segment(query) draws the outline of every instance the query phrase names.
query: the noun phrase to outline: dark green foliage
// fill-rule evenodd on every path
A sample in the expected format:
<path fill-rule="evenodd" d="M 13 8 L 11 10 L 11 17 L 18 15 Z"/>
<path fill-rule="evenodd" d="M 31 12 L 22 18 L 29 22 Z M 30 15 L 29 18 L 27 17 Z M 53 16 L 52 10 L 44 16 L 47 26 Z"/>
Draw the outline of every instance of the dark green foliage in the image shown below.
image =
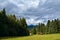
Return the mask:
<path fill-rule="evenodd" d="M 58 33 L 60 33 L 60 20 L 58 19 L 57 19 L 50 21 L 49 19 L 46 25 L 42 24 L 39 23 L 38 28 L 37 26 L 38 32 L 38 33 L 47 34 Z"/>
<path fill-rule="evenodd" d="M 16 19 L 15 15 L 11 15 L 7 16 L 6 13 L 5 9 L 2 10 L 4 11 L 0 11 L 0 37 L 6 36 L 4 37 L 9 36 L 28 36 L 29 34 L 29 29 L 28 31 L 27 26 L 25 18 L 22 18 L 19 20 Z"/>
<path fill-rule="evenodd" d="M 39 29 L 37 29 L 39 34 L 44 34 L 45 30 L 44 31 L 45 26 L 46 25 L 42 23 L 40 24 L 39 22 L 38 28 Z"/>
<path fill-rule="evenodd" d="M 25 18 L 20 18 L 19 20 L 15 18 L 17 17 L 14 15 L 6 15 L 6 13 L 5 8 L 1 11 L 0 12 L 0 37 L 2 37 L 6 36 L 4 37 L 9 36 L 26 36 L 30 35 L 30 33 L 35 34 L 39 33 L 37 34 L 49 34 L 56 33 L 60 33 L 60 20 L 59 19 L 51 20 L 53 21 L 48 20 L 46 25 L 43 23 L 39 23 L 35 28 L 34 26 L 31 30 L 30 28 L 30 31 L 28 30 L 27 25 Z"/>
<path fill-rule="evenodd" d="M 25 18 L 20 18 L 20 25 L 24 27 L 22 28 L 26 28 L 27 30 L 27 24 Z"/>
<path fill-rule="evenodd" d="M 33 28 L 32 30 L 32 34 L 37 34 L 36 28 Z"/>
<path fill-rule="evenodd" d="M 33 34 L 49 34 L 60 33 L 60 20 L 58 19 L 54 19 L 56 20 L 48 20 L 46 25 L 43 23 L 39 23 L 36 27 L 34 26 L 31 30 L 30 28 L 30 33 Z"/>

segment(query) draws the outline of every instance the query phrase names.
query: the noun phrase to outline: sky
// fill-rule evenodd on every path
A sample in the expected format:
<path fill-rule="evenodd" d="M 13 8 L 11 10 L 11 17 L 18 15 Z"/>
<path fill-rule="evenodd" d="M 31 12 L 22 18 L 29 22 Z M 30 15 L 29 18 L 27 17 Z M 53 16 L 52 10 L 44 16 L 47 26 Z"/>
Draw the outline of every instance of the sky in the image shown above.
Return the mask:
<path fill-rule="evenodd" d="M 21 18 L 22 17 L 26 18 L 26 21 L 28 25 L 32 25 L 30 24 L 37 25 L 39 23 L 46 23 L 48 21 L 46 20 L 51 20 L 59 18 L 60 20 L 60 0 L 0 0 L 0 9 L 1 11 L 4 7 L 6 10 L 7 14 L 15 14 L 17 18 Z"/>

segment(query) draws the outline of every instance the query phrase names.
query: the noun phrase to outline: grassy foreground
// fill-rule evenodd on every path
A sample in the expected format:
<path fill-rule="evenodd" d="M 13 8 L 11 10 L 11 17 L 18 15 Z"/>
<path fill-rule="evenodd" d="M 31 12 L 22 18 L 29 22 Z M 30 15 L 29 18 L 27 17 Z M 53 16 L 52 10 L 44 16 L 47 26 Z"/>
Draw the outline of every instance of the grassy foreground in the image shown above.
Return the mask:
<path fill-rule="evenodd" d="M 21 37 L 10 38 L 0 39 L 3 40 L 60 40 L 60 34 L 49 34 L 47 35 L 35 35 L 31 36 Z"/>

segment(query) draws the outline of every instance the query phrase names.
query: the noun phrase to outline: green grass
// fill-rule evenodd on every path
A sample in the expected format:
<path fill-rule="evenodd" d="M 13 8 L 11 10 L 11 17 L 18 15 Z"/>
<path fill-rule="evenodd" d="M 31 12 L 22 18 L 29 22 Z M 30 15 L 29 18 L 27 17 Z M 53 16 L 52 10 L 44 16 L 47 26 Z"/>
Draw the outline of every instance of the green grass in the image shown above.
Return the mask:
<path fill-rule="evenodd" d="M 60 34 L 49 34 L 47 35 L 35 35 L 31 36 L 21 37 L 10 38 L 0 39 L 3 40 L 60 40 Z"/>

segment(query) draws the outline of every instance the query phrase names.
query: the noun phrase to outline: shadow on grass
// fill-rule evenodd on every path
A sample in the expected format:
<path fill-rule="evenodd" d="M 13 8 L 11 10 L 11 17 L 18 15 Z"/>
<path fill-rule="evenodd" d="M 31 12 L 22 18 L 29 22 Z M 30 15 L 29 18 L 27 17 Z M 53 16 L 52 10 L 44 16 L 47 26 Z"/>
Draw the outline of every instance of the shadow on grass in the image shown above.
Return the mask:
<path fill-rule="evenodd" d="M 56 40 L 60 40 L 60 39 L 56 39 Z"/>
<path fill-rule="evenodd" d="M 5 39 L 13 38 L 24 37 L 30 37 L 28 36 L 9 36 L 5 37 L 0 37 L 0 40 Z"/>

